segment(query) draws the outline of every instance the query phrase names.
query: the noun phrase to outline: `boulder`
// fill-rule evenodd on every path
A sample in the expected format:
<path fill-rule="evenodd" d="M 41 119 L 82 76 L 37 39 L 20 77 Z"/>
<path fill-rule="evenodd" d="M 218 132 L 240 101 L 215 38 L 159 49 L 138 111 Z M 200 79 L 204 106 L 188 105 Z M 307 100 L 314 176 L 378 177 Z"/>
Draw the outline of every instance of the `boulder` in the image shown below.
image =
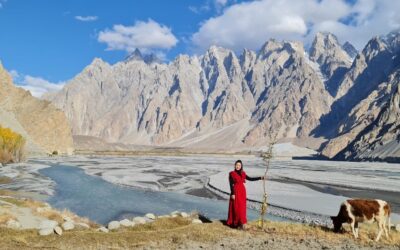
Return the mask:
<path fill-rule="evenodd" d="M 135 222 L 137 224 L 145 224 L 146 223 L 146 219 L 142 217 L 135 217 L 133 218 L 133 222 Z"/>
<path fill-rule="evenodd" d="M 72 218 L 71 218 L 68 216 L 64 216 L 63 219 L 65 222 L 73 222 Z"/>
<path fill-rule="evenodd" d="M 58 222 L 53 220 L 44 220 L 42 221 L 41 221 L 39 225 L 39 229 L 45 229 L 49 228 L 54 229 L 57 225 L 58 227 Z"/>
<path fill-rule="evenodd" d="M 53 234 L 54 230 L 53 228 L 44 228 L 39 230 L 39 235 L 44 236 L 50 235 Z"/>
<path fill-rule="evenodd" d="M 6 226 L 7 228 L 18 229 L 21 227 L 21 224 L 17 221 L 13 219 L 9 219 L 6 224 Z"/>
<path fill-rule="evenodd" d="M 178 211 L 173 211 L 173 213 L 172 211 L 170 215 L 173 217 L 175 217 L 180 214 L 180 212 Z M 175 214 L 176 216 L 174 216 Z"/>
<path fill-rule="evenodd" d="M 395 230 L 398 232 L 400 232 L 400 224 L 398 224 L 395 226 Z"/>
<path fill-rule="evenodd" d="M 120 226 L 120 222 L 118 221 L 112 221 L 108 223 L 108 229 L 111 230 L 118 229 Z"/>
<path fill-rule="evenodd" d="M 181 217 L 186 218 L 190 216 L 186 213 L 186 212 L 182 212 L 180 213 Z"/>
<path fill-rule="evenodd" d="M 151 213 L 148 213 L 144 216 L 149 219 L 154 220 L 156 219 L 156 216 L 155 215 Z"/>
<path fill-rule="evenodd" d="M 110 231 L 108 229 L 104 227 L 101 227 L 97 229 L 97 231 L 105 233 L 108 233 Z"/>
<path fill-rule="evenodd" d="M 194 224 L 202 224 L 203 222 L 199 219 L 193 219 L 192 222 Z"/>
<path fill-rule="evenodd" d="M 119 221 L 120 225 L 126 227 L 130 227 L 135 225 L 133 222 L 127 219 L 122 219 L 124 220 Z"/>
<path fill-rule="evenodd" d="M 54 231 L 56 234 L 61 236 L 63 231 L 62 232 L 62 228 L 58 226 L 57 225 L 54 229 Z"/>
<path fill-rule="evenodd" d="M 67 221 L 62 224 L 62 228 L 66 231 L 74 229 L 75 227 L 74 223 L 71 221 Z"/>

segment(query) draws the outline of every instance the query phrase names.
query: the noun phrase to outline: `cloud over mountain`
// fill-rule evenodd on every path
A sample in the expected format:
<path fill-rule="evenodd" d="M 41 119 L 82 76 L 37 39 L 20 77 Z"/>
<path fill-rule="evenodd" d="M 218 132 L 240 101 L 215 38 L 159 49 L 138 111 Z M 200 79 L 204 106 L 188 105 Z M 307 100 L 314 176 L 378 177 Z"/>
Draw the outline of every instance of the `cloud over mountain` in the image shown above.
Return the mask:
<path fill-rule="evenodd" d="M 139 49 L 144 52 L 153 52 L 163 50 L 167 50 L 175 46 L 178 42 L 178 40 L 172 32 L 170 28 L 151 19 L 147 21 L 136 21 L 134 25 L 130 26 L 125 26 L 120 24 L 114 25 L 112 29 L 101 30 L 98 36 L 98 41 L 102 43 L 107 43 L 107 50 L 121 50 L 126 51 L 129 53 L 133 52 L 135 49 Z"/>
<path fill-rule="evenodd" d="M 396 14 L 400 7 L 400 2 L 387 0 L 360 0 L 351 2 L 340 0 L 310 0 L 294 1 L 284 0 L 280 1 L 266 0 L 245 2 L 232 5 L 226 8 L 221 15 L 210 18 L 202 23 L 198 31 L 192 35 L 191 40 L 196 50 L 203 51 L 211 45 L 223 46 L 237 51 L 246 48 L 256 49 L 261 46 L 264 41 L 272 38 L 292 40 L 300 40 L 308 44 L 319 30 L 335 33 L 342 42 L 351 41 L 359 50 L 372 36 L 383 34 L 400 27 L 400 16 Z"/>

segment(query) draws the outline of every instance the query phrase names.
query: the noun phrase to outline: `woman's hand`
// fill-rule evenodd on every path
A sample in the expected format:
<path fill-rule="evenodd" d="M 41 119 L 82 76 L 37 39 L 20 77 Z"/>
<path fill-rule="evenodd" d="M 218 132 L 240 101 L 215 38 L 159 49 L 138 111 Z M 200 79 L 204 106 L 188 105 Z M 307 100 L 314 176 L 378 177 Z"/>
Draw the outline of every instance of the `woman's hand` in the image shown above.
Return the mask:
<path fill-rule="evenodd" d="M 231 195 L 231 199 L 234 200 L 235 199 L 235 195 Z"/>

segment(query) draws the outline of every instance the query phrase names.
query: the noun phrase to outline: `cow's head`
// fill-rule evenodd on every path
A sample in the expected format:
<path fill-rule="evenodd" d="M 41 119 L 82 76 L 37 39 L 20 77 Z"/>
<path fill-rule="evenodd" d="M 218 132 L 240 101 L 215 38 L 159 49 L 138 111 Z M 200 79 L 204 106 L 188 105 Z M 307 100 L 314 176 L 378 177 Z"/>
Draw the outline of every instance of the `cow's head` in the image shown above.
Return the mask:
<path fill-rule="evenodd" d="M 338 233 L 339 232 L 340 232 L 343 223 L 341 219 L 336 216 L 331 216 L 331 219 L 334 226 L 334 232 Z"/>

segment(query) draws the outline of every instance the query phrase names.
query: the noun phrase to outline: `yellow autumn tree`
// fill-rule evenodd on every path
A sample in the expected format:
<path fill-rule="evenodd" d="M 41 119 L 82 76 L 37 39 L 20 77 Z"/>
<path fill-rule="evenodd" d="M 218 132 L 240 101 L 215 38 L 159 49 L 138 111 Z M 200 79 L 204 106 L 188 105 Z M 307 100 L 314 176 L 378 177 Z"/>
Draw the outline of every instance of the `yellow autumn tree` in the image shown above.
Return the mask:
<path fill-rule="evenodd" d="M 24 150 L 25 142 L 26 142 L 22 135 L 19 134 L 15 132 L 8 128 L 4 128 L 0 126 L 0 163 L 8 163 L 19 162 L 23 160 L 24 156 Z"/>

